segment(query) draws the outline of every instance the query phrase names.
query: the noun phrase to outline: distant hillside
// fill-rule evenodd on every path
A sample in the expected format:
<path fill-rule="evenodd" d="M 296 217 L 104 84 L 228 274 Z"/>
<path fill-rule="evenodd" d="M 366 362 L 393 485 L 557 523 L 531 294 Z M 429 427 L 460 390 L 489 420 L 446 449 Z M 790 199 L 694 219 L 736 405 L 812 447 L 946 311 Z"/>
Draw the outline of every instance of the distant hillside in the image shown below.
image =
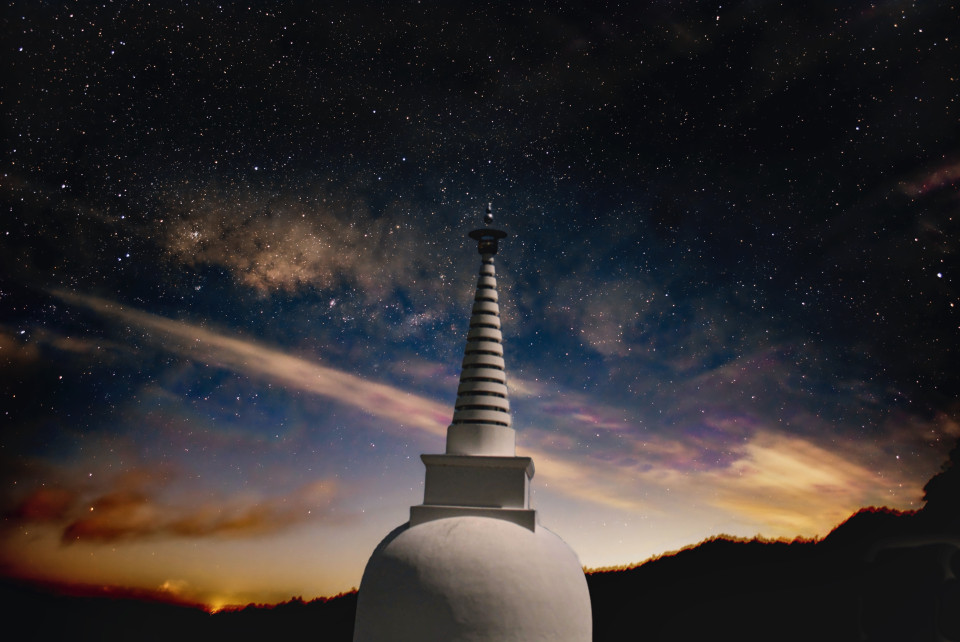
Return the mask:
<path fill-rule="evenodd" d="M 593 607 L 595 640 L 734 640 L 907 642 L 960 641 L 960 441 L 939 473 L 925 487 L 925 507 L 917 513 L 901 513 L 885 509 L 864 509 L 855 514 L 819 542 L 774 543 L 717 538 L 627 570 L 588 574 Z M 636 631 L 635 635 L 624 636 L 622 631 Z"/>
<path fill-rule="evenodd" d="M 317 642 L 351 641 L 356 603 L 356 592 L 327 599 L 322 598 L 308 602 L 299 599 L 273 606 L 249 606 L 242 609 L 211 614 L 199 607 L 125 598 L 97 597 L 74 597 L 55 594 L 49 589 L 11 581 L 0 582 L 0 597 L 8 631 L 20 629 L 25 633 L 16 635 L 18 640 L 70 640 L 108 642 L 161 642 L 214 642 L 219 640 L 242 641 L 306 638 Z"/>
<path fill-rule="evenodd" d="M 594 640 L 687 641 L 727 640 L 764 641 L 960 642 L 960 442 L 941 472 L 927 483 L 924 510 L 911 514 L 882 509 L 864 509 L 852 516 L 821 541 L 776 542 L 731 540 L 722 536 L 629 569 L 588 573 L 594 619 Z M 308 637 L 317 642 L 350 642 L 357 593 L 307 602 L 298 599 L 272 607 L 252 607 L 210 615 L 199 608 L 131 599 L 65 597 L 42 589 L 9 581 L 0 585 L 8 631 L 23 626 L 28 640 L 196 640 L 255 640 Z"/>
<path fill-rule="evenodd" d="M 656 559 L 630 570 L 593 573 L 587 576 L 593 605 L 595 641 L 633 639 L 622 635 L 622 631 L 638 631 L 636 638 L 651 641 L 728 639 L 733 640 L 909 642 L 960 639 L 960 533 L 936 527 L 920 514 L 901 514 L 885 510 L 866 509 L 857 513 L 820 542 L 774 543 L 716 538 L 676 554 Z"/>

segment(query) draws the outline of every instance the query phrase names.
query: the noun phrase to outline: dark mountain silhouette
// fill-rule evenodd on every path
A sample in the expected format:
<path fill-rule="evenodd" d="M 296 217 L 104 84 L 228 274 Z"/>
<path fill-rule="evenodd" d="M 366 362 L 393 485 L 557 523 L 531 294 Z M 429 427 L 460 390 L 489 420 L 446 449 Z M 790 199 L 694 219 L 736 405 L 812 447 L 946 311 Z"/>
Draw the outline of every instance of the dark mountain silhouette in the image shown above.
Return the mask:
<path fill-rule="evenodd" d="M 861 509 L 820 541 L 769 542 L 733 540 L 722 536 L 629 569 L 588 574 L 594 614 L 594 640 L 702 640 L 706 639 L 898 642 L 960 640 L 960 440 L 941 469 L 925 487 L 925 505 L 921 511 L 905 513 L 882 508 Z"/>
<path fill-rule="evenodd" d="M 861 509 L 820 541 L 798 540 L 792 542 L 737 539 L 721 536 L 631 568 L 592 572 L 587 575 L 593 605 L 594 641 L 621 640 L 682 640 L 924 642 L 960 641 L 960 441 L 941 470 L 925 487 L 925 506 L 921 511 L 905 513 L 883 508 Z M 357 593 L 306 602 L 299 598 L 274 606 L 256 606 L 210 614 L 198 607 L 123 597 L 72 597 L 56 594 L 52 589 L 10 581 L 0 584 L 0 598 L 10 630 L 26 630 L 25 639 L 44 640 L 68 637 L 78 640 L 260 640 L 303 635 L 319 641 L 350 641 Z"/>
<path fill-rule="evenodd" d="M 622 632 L 643 630 L 643 640 L 701 640 L 705 639 L 903 642 L 911 641 L 960 640 L 960 593 L 956 579 L 960 574 L 960 533 L 931 530 L 922 513 L 901 513 L 884 509 L 864 509 L 852 516 L 821 541 L 774 542 L 744 541 L 718 538 L 628 570 L 591 573 L 588 578 L 593 603 L 595 640 L 634 639 Z"/>
<path fill-rule="evenodd" d="M 946 528 L 953 528 L 955 533 L 960 526 L 960 438 L 949 454 L 948 460 L 942 465 L 941 472 L 930 479 L 924 488 L 924 497 L 925 505 L 922 511 L 925 517 L 934 525 Z"/>
<path fill-rule="evenodd" d="M 0 601 L 10 630 L 18 630 L 17 639 L 42 641 L 62 639 L 109 642 L 130 641 L 213 641 L 220 640 L 259 641 L 306 636 L 318 642 L 352 640 L 356 592 L 304 602 L 300 597 L 277 605 L 249 605 L 243 608 L 209 613 L 199 606 L 123 597 L 62 595 L 57 593 L 55 585 L 41 586 L 12 580 L 0 582 Z M 71 592 L 78 593 L 78 587 L 68 587 Z"/>

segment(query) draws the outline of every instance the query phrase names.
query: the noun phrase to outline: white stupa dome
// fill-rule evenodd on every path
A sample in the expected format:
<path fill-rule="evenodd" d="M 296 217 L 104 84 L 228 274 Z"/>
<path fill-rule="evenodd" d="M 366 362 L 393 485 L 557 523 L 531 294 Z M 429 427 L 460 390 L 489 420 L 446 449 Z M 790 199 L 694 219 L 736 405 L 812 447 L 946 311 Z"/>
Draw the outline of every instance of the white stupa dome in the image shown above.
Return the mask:
<path fill-rule="evenodd" d="M 362 580 L 358 601 L 355 640 L 374 641 L 548 641 L 590 641 L 592 624 L 590 598 L 583 570 L 574 552 L 557 536 L 538 524 L 535 531 L 505 520 L 471 516 L 437 519 L 412 527 L 405 523 L 385 537 L 369 559 Z"/>

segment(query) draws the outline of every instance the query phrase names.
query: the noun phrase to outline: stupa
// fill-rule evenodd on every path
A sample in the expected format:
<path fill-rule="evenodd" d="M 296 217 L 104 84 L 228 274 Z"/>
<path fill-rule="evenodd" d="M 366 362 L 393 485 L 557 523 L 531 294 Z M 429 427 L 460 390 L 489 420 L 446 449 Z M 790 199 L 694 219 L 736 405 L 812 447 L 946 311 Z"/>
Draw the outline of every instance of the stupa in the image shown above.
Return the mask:
<path fill-rule="evenodd" d="M 530 483 L 535 471 L 531 457 L 517 457 L 508 399 L 494 258 L 506 233 L 492 227 L 492 211 L 488 205 L 483 227 L 468 234 L 477 241 L 481 263 L 452 422 L 447 431 L 445 454 L 422 454 L 426 470 L 423 504 L 410 507 L 410 520 L 389 533 L 373 552 L 364 571 L 359 589 L 354 642 L 518 641 L 584 642 L 592 639 L 591 605 L 584 573 L 576 554 L 557 536 L 539 524 L 536 511 L 530 505 Z"/>

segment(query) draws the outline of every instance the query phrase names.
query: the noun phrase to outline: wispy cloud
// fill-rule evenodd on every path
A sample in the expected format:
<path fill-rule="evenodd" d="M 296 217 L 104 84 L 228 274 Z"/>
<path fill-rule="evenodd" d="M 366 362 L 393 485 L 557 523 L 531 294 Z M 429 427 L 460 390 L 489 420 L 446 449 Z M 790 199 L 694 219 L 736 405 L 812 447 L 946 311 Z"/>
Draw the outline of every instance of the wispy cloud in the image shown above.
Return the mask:
<path fill-rule="evenodd" d="M 38 487 L 33 490 L 11 511 L 7 514 L 8 518 L 22 522 L 34 523 L 57 522 L 65 519 L 74 507 L 79 498 L 79 493 L 75 490 L 59 487 Z"/>
<path fill-rule="evenodd" d="M 713 491 L 704 495 L 707 503 L 727 511 L 748 523 L 763 525 L 765 536 L 822 535 L 857 509 L 866 505 L 888 505 L 892 500 L 901 505 L 904 498 L 890 497 L 889 490 L 897 481 L 807 440 L 762 431 L 756 435 L 746 447 L 744 456 L 725 469 L 705 472 L 697 476 L 696 482 Z"/>
<path fill-rule="evenodd" d="M 24 342 L 19 339 L 18 334 L 11 329 L 0 326 L 0 358 L 0 362 L 10 366 L 33 362 L 40 356 L 40 352 L 37 348 L 35 344 Z"/>
<path fill-rule="evenodd" d="M 788 430 L 770 404 L 752 406 L 739 397 L 723 400 L 724 385 L 715 391 L 711 384 L 739 377 L 749 391 L 755 378 L 768 380 L 780 369 L 773 363 L 761 368 L 722 367 L 723 375 L 696 379 L 700 391 L 674 401 L 668 425 L 650 425 L 624 420 L 630 415 L 625 409 L 582 394 L 548 395 L 524 407 L 525 421 L 533 425 L 521 433 L 521 450 L 536 460 L 539 486 L 591 503 L 636 514 L 669 514 L 696 512 L 724 517 L 723 529 L 737 527 L 744 536 L 759 533 L 769 536 L 822 535 L 860 507 L 872 505 L 909 509 L 921 507 L 922 486 L 936 469 L 959 428 L 947 415 L 933 417 L 893 416 L 874 427 L 875 437 L 871 442 L 845 437 L 833 422 L 810 413 L 780 410 L 792 423 Z M 791 384 L 783 381 L 782 400 L 791 397 Z M 666 413 L 647 418 L 653 424 L 666 419 Z"/>
<path fill-rule="evenodd" d="M 917 174 L 913 177 L 899 184 L 900 191 L 909 196 L 918 197 L 956 183 L 960 180 L 960 161 L 953 160 L 942 163 Z"/>
<path fill-rule="evenodd" d="M 60 351 L 80 355 L 96 354 L 100 360 L 107 360 L 121 353 L 130 353 L 131 347 L 102 338 L 88 338 L 65 335 L 45 327 L 34 326 L 18 331 L 0 324 L 0 357 L 10 362 L 20 361 L 25 362 L 40 359 L 42 352 L 40 348 L 47 347 Z"/>
<path fill-rule="evenodd" d="M 206 500 L 197 502 L 194 495 L 186 494 L 177 498 L 163 497 L 171 481 L 170 472 L 140 470 L 115 476 L 103 484 L 74 489 L 57 486 L 41 486 L 28 493 L 5 517 L 21 525 L 46 524 L 60 529 L 62 543 L 101 543 L 157 537 L 190 538 L 226 537 L 231 538 L 250 537 L 278 533 L 307 522 L 341 520 L 343 514 L 333 511 L 342 494 L 340 486 L 332 479 L 318 479 L 305 483 L 291 492 L 266 496 L 250 493 L 237 493 L 225 496 L 205 494 Z"/>
<path fill-rule="evenodd" d="M 354 375 L 285 353 L 277 349 L 257 342 L 221 334 L 200 326 L 126 307 L 105 299 L 56 290 L 57 296 L 71 303 L 84 306 L 105 316 L 113 317 L 148 332 L 147 338 L 157 346 L 198 362 L 225 368 L 245 375 L 280 384 L 290 389 L 320 395 L 358 409 L 385 420 L 384 428 L 407 431 L 415 429 L 430 435 L 444 435 L 453 411 L 449 406 L 386 384 L 370 381 Z"/>
<path fill-rule="evenodd" d="M 884 505 L 904 508 L 919 507 L 921 481 L 906 479 L 894 470 L 874 470 L 853 459 L 839 455 L 807 439 L 763 431 L 752 435 L 729 465 L 703 470 L 685 470 L 661 461 L 668 453 L 681 460 L 692 455 L 692 449 L 679 442 L 655 439 L 646 444 L 652 451 L 650 458 L 638 453 L 620 454 L 615 461 L 603 461 L 583 451 L 563 454 L 536 446 L 522 448 L 523 453 L 535 457 L 538 475 L 542 475 L 541 486 L 594 504 L 635 513 L 668 515 L 681 509 L 685 514 L 696 507 L 721 509 L 729 523 L 738 523 L 743 534 L 759 533 L 768 536 L 823 535 L 858 508 L 869 505 Z"/>
<path fill-rule="evenodd" d="M 117 490 L 98 496 L 89 502 L 89 511 L 69 523 L 62 532 L 62 541 L 67 544 L 78 542 L 108 542 L 156 537 L 249 537 L 278 533 L 300 524 L 324 517 L 339 493 L 337 485 L 332 480 L 318 480 L 305 485 L 288 495 L 262 498 L 236 497 L 197 506 L 164 504 L 146 490 Z"/>

